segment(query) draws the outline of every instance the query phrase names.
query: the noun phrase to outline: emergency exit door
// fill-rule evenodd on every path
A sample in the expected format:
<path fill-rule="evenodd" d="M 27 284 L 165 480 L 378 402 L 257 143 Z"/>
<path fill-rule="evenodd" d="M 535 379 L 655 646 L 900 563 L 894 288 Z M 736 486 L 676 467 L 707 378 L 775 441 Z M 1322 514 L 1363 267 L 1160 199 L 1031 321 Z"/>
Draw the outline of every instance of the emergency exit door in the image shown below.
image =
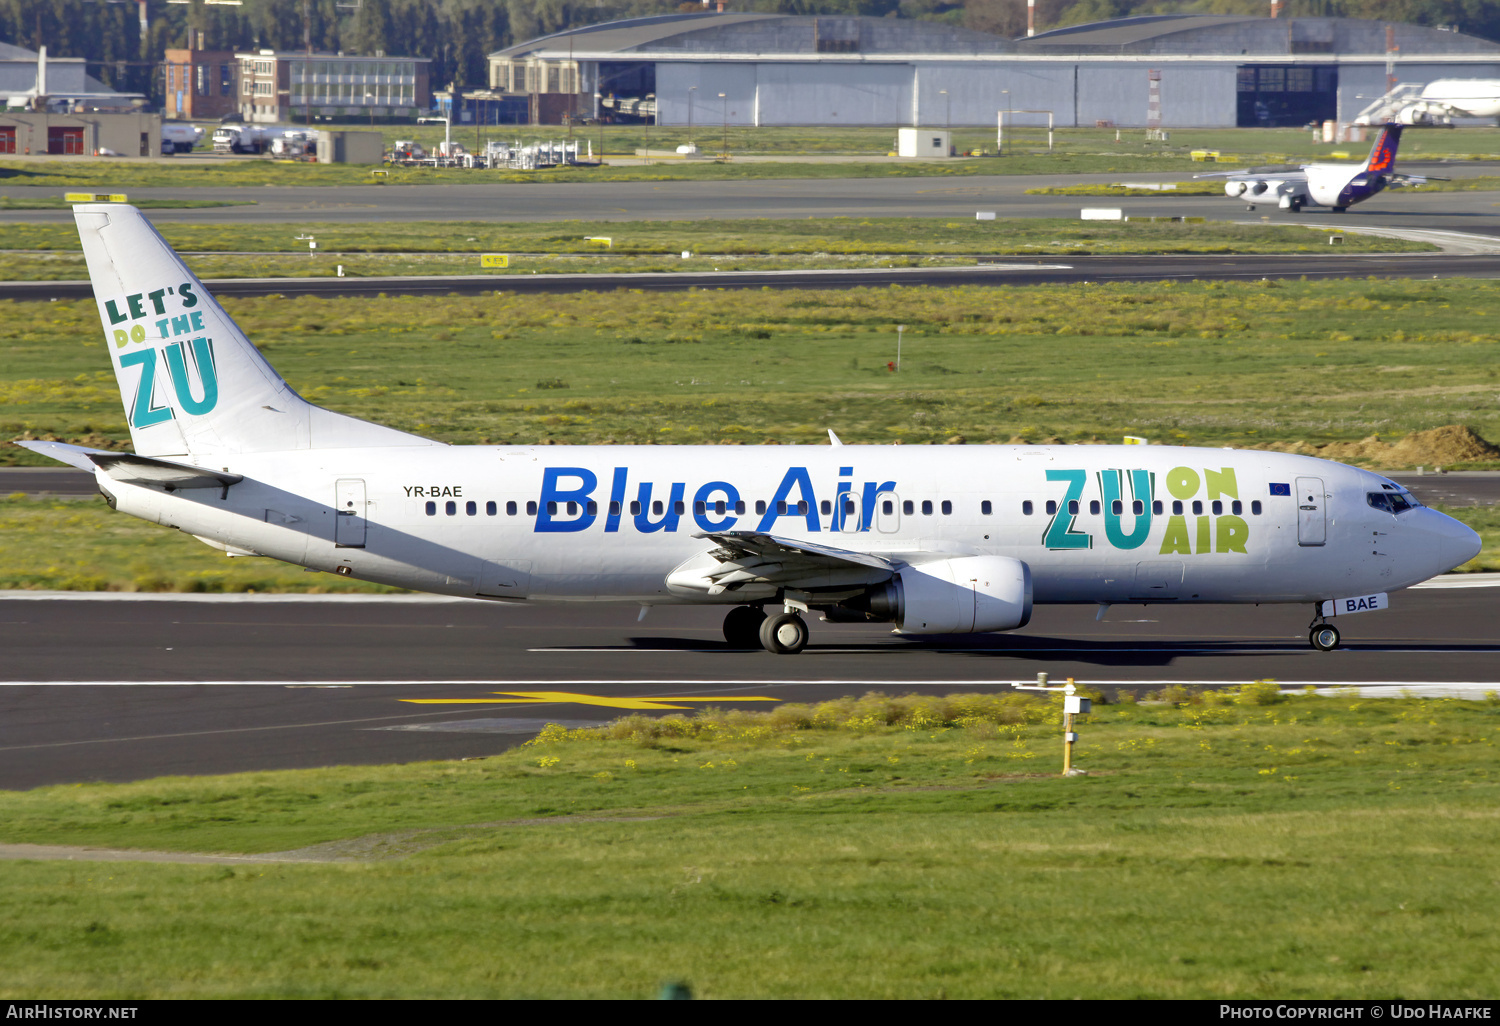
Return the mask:
<path fill-rule="evenodd" d="M 1322 546 L 1326 542 L 1326 503 L 1322 479 L 1298 477 L 1295 483 L 1298 514 L 1298 537 L 1300 546 Z"/>
<path fill-rule="evenodd" d="M 365 548 L 367 524 L 366 515 L 367 508 L 365 482 L 361 479 L 339 479 L 336 483 L 335 546 L 341 548 Z"/>

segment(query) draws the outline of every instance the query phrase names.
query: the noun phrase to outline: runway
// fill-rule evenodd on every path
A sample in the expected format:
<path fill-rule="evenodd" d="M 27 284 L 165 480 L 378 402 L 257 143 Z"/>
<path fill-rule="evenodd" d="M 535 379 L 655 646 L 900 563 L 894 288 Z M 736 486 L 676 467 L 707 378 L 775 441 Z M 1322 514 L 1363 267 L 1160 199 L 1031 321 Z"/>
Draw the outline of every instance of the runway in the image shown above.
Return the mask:
<path fill-rule="evenodd" d="M 509 606 L 461 600 L 239 597 L 40 598 L 6 593 L 0 605 L 0 789 L 59 783 L 316 766 L 482 757 L 522 743 L 547 720 L 592 724 L 625 714 L 644 695 L 656 710 L 767 699 L 809 702 L 868 691 L 941 693 L 1001 687 L 1045 673 L 1144 692 L 1171 682 L 1238 682 L 1270 677 L 1290 686 L 1360 683 L 1422 688 L 1461 685 L 1471 697 L 1500 686 L 1500 640 L 1495 629 L 1496 588 L 1442 588 L 1399 593 L 1390 611 L 1343 618 L 1345 649 L 1321 654 L 1307 646 L 1305 607 L 1112 607 L 1100 623 L 1094 607 L 1043 607 L 1019 633 L 914 640 L 893 636 L 886 626 L 813 623 L 812 646 L 794 658 L 727 649 L 720 634 L 720 610 L 661 607 L 637 624 L 635 608 Z"/>
<path fill-rule="evenodd" d="M 656 273 L 425 276 L 419 277 L 208 279 L 205 283 L 215 296 L 281 296 L 476 295 L 499 291 L 518 293 L 563 293 L 625 289 L 675 291 L 694 289 L 839 289 L 902 286 L 1017 286 L 1066 283 L 1376 277 L 1391 278 L 1487 278 L 1500 276 L 1500 253 L 1489 254 L 1402 254 L 1350 256 L 1295 254 L 1260 255 L 1094 256 L 1028 260 L 979 258 L 970 266 L 898 269 Z M 0 300 L 41 301 L 92 297 L 92 285 L 86 281 L 0 282 Z"/>
<path fill-rule="evenodd" d="M 674 220 L 834 217 L 947 217 L 973 220 L 976 211 L 995 211 L 999 217 L 1078 217 L 1081 207 L 1120 207 L 1130 216 L 1203 216 L 1215 220 L 1267 219 L 1294 222 L 1342 217 L 1350 224 L 1378 224 L 1500 234 L 1500 195 L 1485 192 L 1445 193 L 1405 189 L 1384 192 L 1339 216 L 1314 207 L 1299 215 L 1263 206 L 1251 214 L 1244 203 L 1222 196 L 1101 197 L 1028 195 L 1026 190 L 1062 184 L 1185 181 L 1193 176 L 1181 173 L 1126 172 L 1088 175 L 989 175 L 966 177 L 767 179 L 762 180 L 377 186 L 275 186 L 190 189 L 191 198 L 252 205 L 150 211 L 151 220 L 161 223 L 219 224 L 279 222 L 368 223 L 387 221 L 507 222 Z M 1497 174 L 1494 163 L 1428 164 L 1402 160 L 1400 170 L 1458 178 Z M 0 225 L 8 221 L 71 223 L 71 210 L 0 210 Z M 131 200 L 184 198 L 182 189 L 142 188 L 128 191 Z M 20 199 L 55 193 L 33 187 L 4 186 L 0 195 Z"/>

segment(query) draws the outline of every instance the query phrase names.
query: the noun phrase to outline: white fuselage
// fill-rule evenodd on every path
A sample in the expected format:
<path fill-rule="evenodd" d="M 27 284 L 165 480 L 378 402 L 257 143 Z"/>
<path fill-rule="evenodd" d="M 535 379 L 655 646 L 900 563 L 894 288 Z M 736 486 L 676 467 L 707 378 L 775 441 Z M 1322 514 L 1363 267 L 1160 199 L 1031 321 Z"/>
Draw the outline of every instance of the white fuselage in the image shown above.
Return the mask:
<path fill-rule="evenodd" d="M 697 536 L 710 531 L 756 531 L 918 565 L 947 555 L 997 555 L 1021 560 L 1031 568 L 1035 602 L 1298 602 L 1403 588 L 1449 569 L 1473 555 L 1474 533 L 1444 515 L 1420 506 L 1396 515 L 1371 506 L 1366 496 L 1394 486 L 1375 474 L 1325 460 L 1259 451 L 1153 446 L 411 447 L 278 451 L 200 461 L 245 477 L 227 489 L 197 488 L 172 492 L 98 476 L 119 510 L 182 529 L 219 547 L 416 590 L 505 600 L 736 604 L 777 598 L 765 585 L 710 594 L 677 568 L 703 556 L 715 543 Z"/>

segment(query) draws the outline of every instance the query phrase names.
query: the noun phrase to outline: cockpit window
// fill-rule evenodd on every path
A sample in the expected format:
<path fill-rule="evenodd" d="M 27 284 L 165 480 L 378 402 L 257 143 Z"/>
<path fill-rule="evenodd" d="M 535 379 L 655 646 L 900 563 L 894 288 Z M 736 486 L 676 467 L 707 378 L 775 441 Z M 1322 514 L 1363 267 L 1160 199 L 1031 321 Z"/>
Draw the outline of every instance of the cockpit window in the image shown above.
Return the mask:
<path fill-rule="evenodd" d="M 1367 502 L 1372 507 L 1393 514 L 1399 514 L 1409 509 L 1422 505 L 1407 493 L 1381 491 L 1367 493 Z"/>

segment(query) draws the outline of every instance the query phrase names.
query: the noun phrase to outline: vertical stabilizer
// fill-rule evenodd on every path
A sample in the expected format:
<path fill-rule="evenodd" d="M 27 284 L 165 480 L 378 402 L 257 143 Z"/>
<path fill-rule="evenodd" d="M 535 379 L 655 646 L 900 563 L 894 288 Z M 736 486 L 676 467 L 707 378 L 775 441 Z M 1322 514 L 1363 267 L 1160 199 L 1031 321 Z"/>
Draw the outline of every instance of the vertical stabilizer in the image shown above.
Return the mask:
<path fill-rule="evenodd" d="M 1373 145 L 1370 155 L 1364 166 L 1365 171 L 1377 173 L 1389 173 L 1393 171 L 1403 126 L 1389 123 L 1383 126 Z"/>
<path fill-rule="evenodd" d="M 321 409 L 303 400 L 274 370 L 142 214 L 134 207 L 110 203 L 74 206 L 76 222 L 136 453 L 156 457 L 204 456 L 317 448 L 439 444 L 419 437 Z"/>

